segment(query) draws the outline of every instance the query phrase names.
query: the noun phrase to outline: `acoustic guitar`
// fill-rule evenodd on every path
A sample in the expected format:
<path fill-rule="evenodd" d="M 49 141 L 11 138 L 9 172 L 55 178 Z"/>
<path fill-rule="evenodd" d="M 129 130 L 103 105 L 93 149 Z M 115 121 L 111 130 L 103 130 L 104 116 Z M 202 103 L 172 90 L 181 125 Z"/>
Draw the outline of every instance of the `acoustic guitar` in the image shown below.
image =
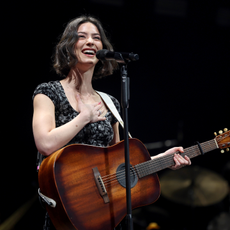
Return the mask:
<path fill-rule="evenodd" d="M 48 213 L 54 225 L 57 230 L 113 230 L 126 215 L 126 186 L 125 175 L 124 142 L 122 141 L 114 145 L 106 148 L 75 144 L 63 148 L 57 151 L 52 154 L 42 162 L 39 172 L 39 184 L 41 193 L 53 199 L 56 203 L 56 207 L 46 206 Z M 131 193 L 132 209 L 153 203 L 160 197 L 160 186 L 158 177 L 156 173 L 161 170 L 174 165 L 173 154 L 171 154 L 151 160 L 149 153 L 143 143 L 137 139 L 129 138 L 130 157 Z M 219 148 L 229 150 L 230 144 L 230 131 L 227 131 L 217 136 L 212 140 L 186 148 L 181 155 L 186 155 L 192 158 Z"/>

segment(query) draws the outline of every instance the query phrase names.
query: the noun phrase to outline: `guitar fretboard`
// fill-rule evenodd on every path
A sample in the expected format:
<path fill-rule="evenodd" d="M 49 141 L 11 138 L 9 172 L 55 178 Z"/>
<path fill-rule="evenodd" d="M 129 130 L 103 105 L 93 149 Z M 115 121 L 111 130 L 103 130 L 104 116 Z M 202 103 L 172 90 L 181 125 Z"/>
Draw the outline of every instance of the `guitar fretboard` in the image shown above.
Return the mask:
<path fill-rule="evenodd" d="M 135 168 L 139 178 L 141 178 L 169 167 L 174 165 L 175 164 L 173 158 L 173 157 L 175 153 L 171 154 L 169 154 L 165 156 L 161 156 L 154 159 L 136 165 Z M 184 149 L 184 153 L 179 153 L 184 157 L 186 154 L 189 158 L 193 158 L 197 156 L 201 155 L 200 149 L 199 149 L 198 145 L 195 145 L 188 148 Z M 213 140 L 207 141 L 200 144 L 204 154 L 205 153 L 217 149 L 218 147 L 216 143 L 215 139 Z"/>

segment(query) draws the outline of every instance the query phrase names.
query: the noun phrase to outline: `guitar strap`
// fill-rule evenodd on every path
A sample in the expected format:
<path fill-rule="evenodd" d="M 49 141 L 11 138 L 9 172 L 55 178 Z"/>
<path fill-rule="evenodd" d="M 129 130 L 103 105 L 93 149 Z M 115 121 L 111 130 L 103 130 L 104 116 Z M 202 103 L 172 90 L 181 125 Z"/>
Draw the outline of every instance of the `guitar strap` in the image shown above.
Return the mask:
<path fill-rule="evenodd" d="M 109 96 L 105 93 L 98 91 L 96 91 L 101 97 L 104 102 L 107 106 L 114 116 L 119 122 L 122 127 L 123 129 L 124 127 L 124 123 L 122 119 L 113 102 Z M 41 163 L 45 157 L 41 154 L 38 151 L 37 153 L 37 163 L 36 161 L 37 169 L 37 173 L 39 170 L 39 166 L 40 168 Z M 130 133 L 129 132 L 128 134 L 131 139 L 132 137 Z"/>
<path fill-rule="evenodd" d="M 98 91 L 96 91 L 101 97 L 102 98 L 104 102 L 107 106 L 116 119 L 117 119 L 122 127 L 123 129 L 124 127 L 124 123 L 121 117 L 114 104 L 110 97 L 105 93 Z M 130 133 L 129 132 L 128 134 L 131 139 L 132 137 Z"/>
<path fill-rule="evenodd" d="M 114 116 L 119 122 L 122 127 L 123 129 L 124 127 L 124 123 L 112 100 L 111 99 L 107 94 L 102 92 L 96 91 L 101 97 L 102 99 L 109 109 Z M 42 206 L 44 207 L 43 203 L 45 202 L 46 203 L 52 207 L 54 207 L 56 206 L 56 202 L 50 198 L 48 197 L 47 197 L 40 192 L 40 187 L 38 190 L 39 198 L 39 200 Z M 52 224 L 47 212 L 46 211 L 45 222 L 45 223 L 43 227 L 44 230 L 48 230 Z M 37 153 L 37 173 L 39 170 L 39 168 L 43 159 L 44 159 L 43 155 L 38 152 Z M 132 137 L 130 133 L 129 132 L 128 134 L 131 139 Z M 119 228 L 120 230 L 122 229 L 121 224 L 118 225 L 120 226 Z"/>

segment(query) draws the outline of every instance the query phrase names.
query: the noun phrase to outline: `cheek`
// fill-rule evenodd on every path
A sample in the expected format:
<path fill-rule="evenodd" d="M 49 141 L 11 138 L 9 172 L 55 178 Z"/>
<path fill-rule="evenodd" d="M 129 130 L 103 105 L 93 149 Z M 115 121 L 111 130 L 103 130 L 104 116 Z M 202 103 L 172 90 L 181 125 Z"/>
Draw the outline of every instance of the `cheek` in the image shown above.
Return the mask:
<path fill-rule="evenodd" d="M 75 49 L 75 53 L 76 57 L 78 60 L 79 62 L 81 59 L 81 50 L 79 49 Z"/>
<path fill-rule="evenodd" d="M 79 51 L 76 49 L 75 50 L 75 55 L 78 61 L 81 60 Z"/>
<path fill-rule="evenodd" d="M 80 41 L 78 41 L 75 45 L 75 54 L 82 52 L 81 51 L 81 47 L 82 45 Z"/>
<path fill-rule="evenodd" d="M 101 41 L 100 42 L 99 41 L 97 45 L 98 49 L 99 50 L 103 49 L 103 45 Z"/>

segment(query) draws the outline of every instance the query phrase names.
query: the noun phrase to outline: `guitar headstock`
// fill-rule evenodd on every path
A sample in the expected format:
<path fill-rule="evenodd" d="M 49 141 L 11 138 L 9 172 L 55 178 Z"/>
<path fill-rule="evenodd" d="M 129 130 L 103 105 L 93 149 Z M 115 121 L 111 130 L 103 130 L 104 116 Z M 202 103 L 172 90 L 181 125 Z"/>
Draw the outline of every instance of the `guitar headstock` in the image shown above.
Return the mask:
<path fill-rule="evenodd" d="M 221 150 L 221 153 L 224 153 L 224 150 L 222 150 L 226 148 L 226 151 L 229 151 L 230 143 L 230 130 L 229 132 L 227 128 L 225 128 L 224 131 L 224 133 L 221 129 L 219 132 L 220 136 L 219 134 L 218 137 L 216 132 L 213 134 L 216 135 L 215 139 L 217 144 Z"/>

